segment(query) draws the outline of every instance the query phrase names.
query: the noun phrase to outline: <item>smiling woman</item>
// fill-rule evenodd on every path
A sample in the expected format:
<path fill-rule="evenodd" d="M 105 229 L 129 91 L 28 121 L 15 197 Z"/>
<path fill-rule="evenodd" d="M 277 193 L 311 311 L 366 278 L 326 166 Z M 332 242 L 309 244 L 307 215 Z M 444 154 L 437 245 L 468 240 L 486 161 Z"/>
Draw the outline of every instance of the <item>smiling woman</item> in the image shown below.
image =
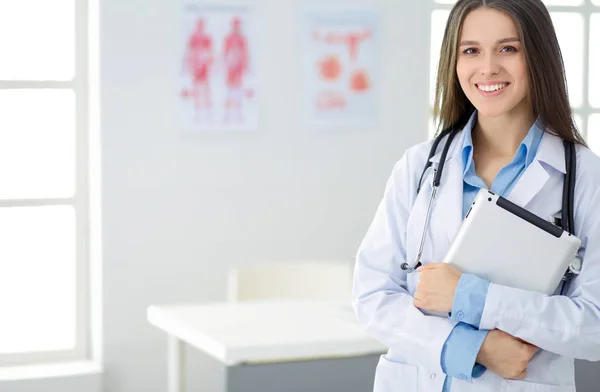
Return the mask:
<path fill-rule="evenodd" d="M 450 12 L 441 42 L 434 98 L 434 116 L 439 126 L 438 138 L 409 147 L 393 168 L 377 211 L 358 250 L 354 272 L 353 304 L 357 317 L 366 330 L 389 348 L 377 365 L 374 392 L 465 392 L 470 391 L 575 392 L 574 358 L 600 362 L 600 241 L 600 212 L 600 158 L 588 149 L 574 122 L 567 90 L 563 57 L 551 15 L 541 0 L 458 0 Z M 560 214 L 564 193 L 574 213 L 567 230 L 582 240 L 577 256 L 584 261 L 578 276 L 557 288 L 553 295 L 520 289 L 458 270 L 454 265 L 438 262 L 444 259 L 476 194 L 487 189 L 547 221 Z M 576 182 L 572 191 L 564 191 L 571 180 Z M 528 258 L 543 258 L 533 250 Z M 490 263 L 484 256 L 480 263 Z"/>
<path fill-rule="evenodd" d="M 497 120 L 498 115 L 531 123 L 539 116 L 546 122 L 549 131 L 567 140 L 585 144 L 584 140 L 579 134 L 570 111 L 561 51 L 554 29 L 550 15 L 541 2 L 529 1 L 518 2 L 489 1 L 487 7 L 480 8 L 480 1 L 460 1 L 452 11 L 442 47 L 438 71 L 434 109 L 434 117 L 438 117 L 440 130 L 460 122 L 459 116 L 469 107 L 478 109 L 479 124 Z M 525 135 L 520 133 L 512 143 L 519 143 Z M 505 88 L 498 91 L 495 87 L 500 85 Z"/>
<path fill-rule="evenodd" d="M 592 87 L 600 85 L 600 77 L 597 72 L 590 72 L 597 69 L 600 64 L 598 51 L 593 49 L 600 46 L 600 0 L 592 0 L 591 4 L 580 0 L 543 0 L 549 10 L 564 59 L 570 104 L 579 130 L 593 150 L 600 153 L 600 129 L 594 127 L 593 116 L 600 115 L 600 90 Z M 436 67 L 439 57 L 444 28 L 450 12 L 449 5 L 455 4 L 457 0 L 434 0 L 435 5 L 431 17 L 430 76 L 430 104 L 433 108 L 435 96 Z M 436 127 L 430 118 L 428 136 L 432 137 L 436 131 Z"/>

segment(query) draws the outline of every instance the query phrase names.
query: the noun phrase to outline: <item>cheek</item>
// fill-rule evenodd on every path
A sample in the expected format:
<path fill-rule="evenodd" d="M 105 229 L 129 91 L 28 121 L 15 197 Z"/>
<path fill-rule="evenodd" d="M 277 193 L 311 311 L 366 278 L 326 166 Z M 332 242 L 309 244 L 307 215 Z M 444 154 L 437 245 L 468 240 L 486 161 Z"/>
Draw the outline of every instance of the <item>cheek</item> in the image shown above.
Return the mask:
<path fill-rule="evenodd" d="M 526 94 L 528 90 L 529 81 L 527 68 L 525 64 L 518 64 L 518 65 L 514 70 L 514 74 L 513 74 L 517 82 L 518 87 L 519 91 L 523 94 Z"/>
<path fill-rule="evenodd" d="M 517 70 L 517 75 L 516 75 L 519 80 L 521 84 L 526 85 L 528 82 L 528 73 L 526 67 L 519 67 Z"/>
<path fill-rule="evenodd" d="M 469 82 L 471 75 L 471 73 L 468 66 L 463 62 L 459 60 L 457 63 L 456 71 L 459 82 L 462 88 L 464 89 L 468 87 L 470 82 Z"/>
<path fill-rule="evenodd" d="M 528 74 L 527 65 L 523 57 L 519 55 L 511 65 L 512 70 L 513 68 L 513 73 L 516 79 L 517 79 L 522 83 L 527 83 L 528 78 Z"/>

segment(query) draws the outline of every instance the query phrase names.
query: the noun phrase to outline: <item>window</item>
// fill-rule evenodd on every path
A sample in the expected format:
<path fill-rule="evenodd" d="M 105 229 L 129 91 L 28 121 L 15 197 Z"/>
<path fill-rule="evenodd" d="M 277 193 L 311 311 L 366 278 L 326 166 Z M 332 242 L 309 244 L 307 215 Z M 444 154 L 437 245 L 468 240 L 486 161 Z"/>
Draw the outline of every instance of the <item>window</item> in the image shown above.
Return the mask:
<path fill-rule="evenodd" d="M 89 284 L 90 212 L 89 139 L 88 5 L 86 0 L 20 0 L 0 2 L 0 92 L 0 211 L 0 362 L 3 366 L 87 358 L 89 333 Z"/>
<path fill-rule="evenodd" d="M 554 23 L 564 60 L 571 106 L 573 110 L 575 120 L 582 134 L 596 153 L 600 153 L 600 126 L 599 122 L 600 110 L 600 74 L 591 71 L 600 69 L 600 52 L 594 48 L 600 47 L 600 0 L 547 0 L 543 0 L 551 14 Z M 431 15 L 431 53 L 430 76 L 430 104 L 433 108 L 435 75 L 445 25 L 451 8 L 456 0 L 434 0 L 434 9 Z M 429 136 L 433 136 L 433 129 L 430 119 Z"/>

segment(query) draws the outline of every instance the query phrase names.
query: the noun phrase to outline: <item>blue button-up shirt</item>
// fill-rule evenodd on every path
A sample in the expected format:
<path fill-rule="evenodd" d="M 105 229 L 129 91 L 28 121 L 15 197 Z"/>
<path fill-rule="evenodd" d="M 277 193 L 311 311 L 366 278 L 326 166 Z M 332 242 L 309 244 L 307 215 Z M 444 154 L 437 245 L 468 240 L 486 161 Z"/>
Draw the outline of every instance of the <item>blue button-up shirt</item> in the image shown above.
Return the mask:
<path fill-rule="evenodd" d="M 445 343 L 442 352 L 441 361 L 442 368 L 447 375 L 442 392 L 450 392 L 453 378 L 469 381 L 482 375 L 487 370 L 482 365 L 474 363 L 488 331 L 478 330 L 484 307 L 489 284 L 487 280 L 468 274 L 462 274 L 461 278 L 457 287 L 450 318 L 458 322 Z M 492 184 L 490 190 L 498 195 L 506 197 L 529 165 L 534 159 L 544 132 L 542 123 L 538 120 L 530 129 L 527 135 L 517 150 L 512 161 L 500 170 Z M 465 134 L 462 152 L 464 166 L 463 179 L 463 201 L 462 212 L 464 217 L 480 189 L 487 189 L 486 183 L 476 174 L 473 158 L 472 130 L 475 124 L 478 113 L 474 112 L 464 129 Z"/>

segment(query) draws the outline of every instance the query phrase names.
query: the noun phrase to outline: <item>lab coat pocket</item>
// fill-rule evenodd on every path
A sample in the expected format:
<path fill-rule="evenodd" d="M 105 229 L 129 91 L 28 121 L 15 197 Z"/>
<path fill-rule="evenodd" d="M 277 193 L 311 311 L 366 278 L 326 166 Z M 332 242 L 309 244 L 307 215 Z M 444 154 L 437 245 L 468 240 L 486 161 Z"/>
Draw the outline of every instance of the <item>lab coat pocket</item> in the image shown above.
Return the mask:
<path fill-rule="evenodd" d="M 374 392 L 418 392 L 417 386 L 418 368 L 415 366 L 390 361 L 385 355 L 381 355 L 377 366 L 374 383 Z"/>
<path fill-rule="evenodd" d="M 517 380 L 508 380 L 504 379 L 502 385 L 501 392 L 576 392 L 576 386 L 567 386 L 549 385 Z"/>

